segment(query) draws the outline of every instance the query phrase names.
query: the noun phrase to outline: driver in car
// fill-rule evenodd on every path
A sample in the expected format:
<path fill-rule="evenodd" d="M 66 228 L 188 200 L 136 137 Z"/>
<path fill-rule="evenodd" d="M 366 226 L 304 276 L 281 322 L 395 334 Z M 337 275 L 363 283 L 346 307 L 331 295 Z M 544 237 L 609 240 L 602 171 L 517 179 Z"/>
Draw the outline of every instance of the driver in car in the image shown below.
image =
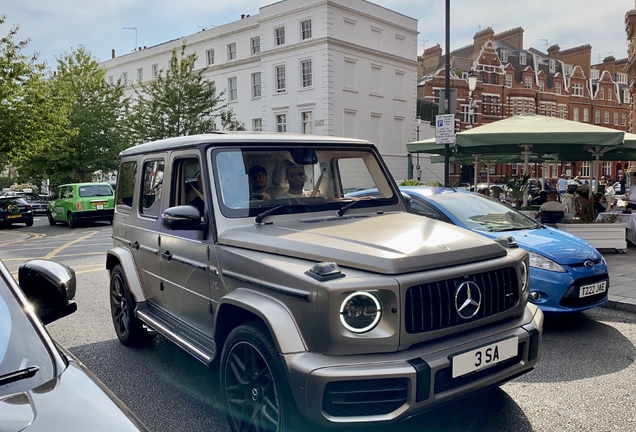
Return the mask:
<path fill-rule="evenodd" d="M 250 182 L 250 200 L 270 200 L 271 197 L 267 190 L 269 179 L 266 169 L 260 165 L 255 165 L 250 168 L 248 173 Z"/>

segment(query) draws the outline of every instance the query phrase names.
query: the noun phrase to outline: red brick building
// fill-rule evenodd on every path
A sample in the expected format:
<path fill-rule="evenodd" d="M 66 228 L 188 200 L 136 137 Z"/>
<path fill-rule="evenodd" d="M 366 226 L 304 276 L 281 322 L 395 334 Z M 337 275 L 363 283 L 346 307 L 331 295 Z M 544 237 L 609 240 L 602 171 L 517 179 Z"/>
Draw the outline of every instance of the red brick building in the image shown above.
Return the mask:
<path fill-rule="evenodd" d="M 626 131 L 630 130 L 631 114 L 631 98 L 625 66 L 629 60 L 617 60 L 613 57 L 606 57 L 601 64 L 591 65 L 592 46 L 584 45 L 562 51 L 558 45 L 549 46 L 546 54 L 534 48 L 523 49 L 523 28 L 516 28 L 497 34 L 490 27 L 475 34 L 473 44 L 451 52 L 451 88 L 457 89 L 457 111 L 458 127 L 462 130 L 524 113 L 532 113 L 594 124 Z M 417 97 L 437 104 L 440 92 L 445 89 L 445 60 L 440 45 L 426 49 L 420 60 L 421 64 Z M 587 162 L 549 165 L 546 177 L 554 179 L 564 172 L 585 179 L 590 177 L 591 163 Z M 599 174 L 618 181 L 627 166 L 624 161 L 600 163 Z M 491 167 L 491 178 L 520 173 L 521 169 L 516 163 Z M 467 78 L 471 70 L 476 73 L 479 81 L 473 95 L 477 107 L 471 114 Z M 451 166 L 451 181 L 461 182 L 470 181 L 469 167 Z M 543 176 L 541 164 L 532 167 L 534 177 Z M 485 167 L 481 174 L 481 180 L 486 179 Z"/>

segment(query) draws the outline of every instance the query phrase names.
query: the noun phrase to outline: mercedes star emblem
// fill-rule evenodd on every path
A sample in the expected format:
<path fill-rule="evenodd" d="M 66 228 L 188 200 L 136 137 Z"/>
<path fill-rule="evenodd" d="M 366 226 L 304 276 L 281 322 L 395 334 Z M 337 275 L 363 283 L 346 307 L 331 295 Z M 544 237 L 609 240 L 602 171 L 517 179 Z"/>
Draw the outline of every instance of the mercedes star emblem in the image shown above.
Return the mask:
<path fill-rule="evenodd" d="M 475 282 L 467 281 L 460 284 L 455 291 L 455 306 L 459 316 L 464 319 L 470 319 L 477 315 L 479 311 L 482 299 L 481 291 L 478 285 Z"/>

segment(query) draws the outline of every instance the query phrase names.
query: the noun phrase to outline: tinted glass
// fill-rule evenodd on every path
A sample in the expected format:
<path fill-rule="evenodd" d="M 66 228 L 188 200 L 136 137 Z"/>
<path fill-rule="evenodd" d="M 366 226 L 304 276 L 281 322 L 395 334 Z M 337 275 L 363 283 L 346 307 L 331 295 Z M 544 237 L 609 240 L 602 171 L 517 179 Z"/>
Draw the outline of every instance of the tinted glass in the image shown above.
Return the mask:
<path fill-rule="evenodd" d="M 88 186 L 80 186 L 78 189 L 80 197 L 91 197 L 108 196 L 112 196 L 113 192 L 111 187 L 107 185 L 92 185 Z"/>
<path fill-rule="evenodd" d="M 134 190 L 136 180 L 137 166 L 137 162 L 123 162 L 120 166 L 117 181 L 116 206 L 117 211 L 131 212 Z"/>
<path fill-rule="evenodd" d="M 161 208 L 161 203 L 163 182 L 164 168 L 165 164 L 163 160 L 155 160 L 151 161 L 146 161 L 143 166 L 143 178 L 141 202 L 141 213 L 147 216 L 159 217 Z"/>

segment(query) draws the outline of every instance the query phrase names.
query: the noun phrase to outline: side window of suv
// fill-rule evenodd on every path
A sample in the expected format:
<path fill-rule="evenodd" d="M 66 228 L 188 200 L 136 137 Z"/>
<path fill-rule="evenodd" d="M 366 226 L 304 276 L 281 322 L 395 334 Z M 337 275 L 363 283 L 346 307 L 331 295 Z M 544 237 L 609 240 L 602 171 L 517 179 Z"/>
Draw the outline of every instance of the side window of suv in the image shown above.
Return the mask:
<path fill-rule="evenodd" d="M 137 162 L 123 162 L 120 166 L 117 182 L 116 201 L 116 210 L 119 212 L 130 213 L 132 209 L 133 196 L 136 179 L 137 167 Z"/>
<path fill-rule="evenodd" d="M 141 199 L 140 208 L 141 206 L 140 213 L 145 216 L 155 217 L 159 217 L 161 209 L 161 204 L 163 181 L 165 162 L 162 160 L 152 160 L 150 161 L 146 161 L 143 165 L 143 178 Z"/>

